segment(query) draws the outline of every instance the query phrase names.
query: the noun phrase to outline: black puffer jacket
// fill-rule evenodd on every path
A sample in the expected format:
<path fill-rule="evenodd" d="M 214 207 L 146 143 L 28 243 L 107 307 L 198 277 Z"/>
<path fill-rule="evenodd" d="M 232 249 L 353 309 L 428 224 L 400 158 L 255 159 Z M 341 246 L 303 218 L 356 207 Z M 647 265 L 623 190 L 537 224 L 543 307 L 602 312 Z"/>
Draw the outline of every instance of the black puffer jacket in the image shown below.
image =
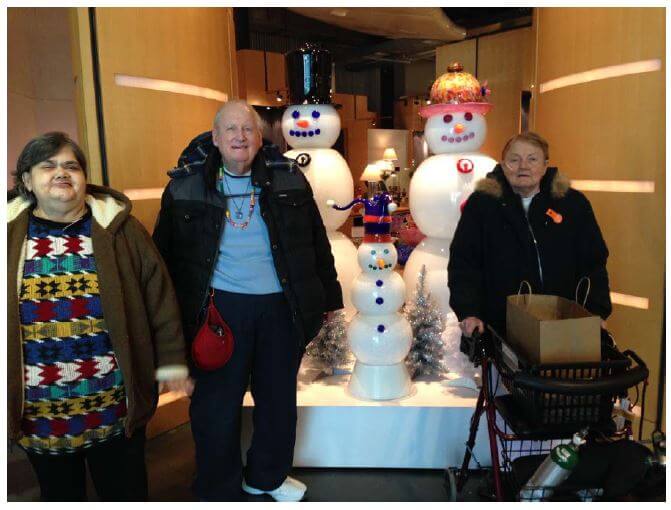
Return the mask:
<path fill-rule="evenodd" d="M 528 222 L 519 196 L 515 194 L 505 178 L 501 166 L 497 165 L 487 178 L 480 180 L 465 206 L 450 247 L 450 257 L 448 267 L 448 283 L 450 290 L 450 305 L 460 320 L 472 315 L 505 333 L 506 296 L 517 293 L 522 279 L 530 282 L 534 293 L 557 295 L 574 300 L 577 283 L 584 275 L 590 278 L 591 288 L 585 307 L 605 319 L 612 313 L 606 264 L 608 251 L 590 204 L 583 194 L 569 187 L 569 181 L 554 168 L 548 168 L 540 184 L 540 192 L 533 198 L 528 210 Z M 583 283 L 580 300 L 584 297 L 585 287 Z"/>
<path fill-rule="evenodd" d="M 267 225 L 274 262 L 278 277 L 289 302 L 302 346 L 307 343 L 319 332 L 325 312 L 343 308 L 342 294 L 326 232 L 308 182 L 300 171 L 272 145 L 264 144 L 252 164 L 252 183 L 262 188 L 259 199 L 261 214 Z M 221 155 L 211 142 L 211 133 L 207 132 L 196 137 L 183 152 L 178 161 L 178 167 L 168 173 L 171 179 L 162 196 L 161 207 L 153 238 L 165 261 L 173 280 L 181 310 L 185 339 L 190 344 L 197 330 L 216 261 L 221 236 L 225 227 L 225 199 L 215 188 L 216 173 L 221 163 Z"/>

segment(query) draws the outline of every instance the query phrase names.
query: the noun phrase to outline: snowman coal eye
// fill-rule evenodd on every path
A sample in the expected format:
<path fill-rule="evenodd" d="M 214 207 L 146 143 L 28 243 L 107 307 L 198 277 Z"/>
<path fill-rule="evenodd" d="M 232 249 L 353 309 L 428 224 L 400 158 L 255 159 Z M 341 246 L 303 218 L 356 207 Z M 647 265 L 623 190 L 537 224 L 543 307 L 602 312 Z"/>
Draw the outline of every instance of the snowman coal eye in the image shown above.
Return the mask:
<path fill-rule="evenodd" d="M 384 251 L 385 254 L 388 254 L 389 252 L 388 248 L 387 250 L 386 248 Z"/>
<path fill-rule="evenodd" d="M 300 115 L 300 113 L 296 110 L 295 109 L 292 113 L 292 117 L 295 119 L 298 119 Z"/>
<path fill-rule="evenodd" d="M 371 255 L 375 255 L 376 253 L 375 249 L 374 251 L 373 249 L 371 252 Z"/>
<path fill-rule="evenodd" d="M 312 113 L 312 117 L 315 119 L 319 118 L 320 116 L 320 112 L 318 111 L 313 111 Z"/>
<path fill-rule="evenodd" d="M 468 112 L 464 115 L 465 120 L 470 121 L 471 121 L 473 117 L 472 113 Z"/>
<path fill-rule="evenodd" d="M 443 119 L 445 123 L 449 123 L 452 122 L 453 118 L 453 116 L 449 114 L 446 114 L 443 118 Z"/>

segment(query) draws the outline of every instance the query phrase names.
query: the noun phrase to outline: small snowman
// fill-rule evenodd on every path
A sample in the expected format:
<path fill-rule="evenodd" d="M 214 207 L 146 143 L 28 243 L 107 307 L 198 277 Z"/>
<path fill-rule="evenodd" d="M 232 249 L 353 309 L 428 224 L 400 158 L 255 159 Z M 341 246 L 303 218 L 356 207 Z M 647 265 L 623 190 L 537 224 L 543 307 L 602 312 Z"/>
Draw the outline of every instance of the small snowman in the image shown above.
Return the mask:
<path fill-rule="evenodd" d="M 348 211 L 337 211 L 326 206 L 327 199 L 334 199 L 340 203 L 350 202 L 354 195 L 352 174 L 344 158 L 335 150 L 331 148 L 337 140 L 341 130 L 340 117 L 331 102 L 330 88 L 331 84 L 331 57 L 328 51 L 312 44 L 307 44 L 299 49 L 285 54 L 289 82 L 289 97 L 291 104 L 284 112 L 281 124 L 283 135 L 291 149 L 284 155 L 295 160 L 305 175 L 312 188 L 331 246 L 339 281 L 343 290 L 345 315 L 348 321 L 355 312 L 349 296 L 349 287 L 359 271 L 356 261 L 356 247 L 349 238 L 337 230 L 348 218 Z"/>
<path fill-rule="evenodd" d="M 487 130 L 485 116 L 493 106 L 485 100 L 490 91 L 469 73 L 464 72 L 461 64 L 455 63 L 448 66 L 448 71 L 434 82 L 430 93 L 431 104 L 420 110 L 420 114 L 427 119 L 424 135 L 430 150 L 434 154 L 420 165 L 411 180 L 409 192 L 409 205 L 412 217 L 422 233 L 427 235 L 412 252 L 405 266 L 404 275 L 409 301 L 422 267 L 426 266 L 426 285 L 444 313 L 450 313 L 447 279 L 447 268 L 451 241 L 463 207 L 476 182 L 496 166 L 495 160 L 477 151 L 485 141 Z"/>
<path fill-rule="evenodd" d="M 361 272 L 354 280 L 351 291 L 351 299 L 358 312 L 353 318 L 348 329 L 348 340 L 356 361 L 348 387 L 350 394 L 360 399 L 373 400 L 389 400 L 404 397 L 410 393 L 412 384 L 404 362 L 412 343 L 412 328 L 400 311 L 404 301 L 405 285 L 402 278 L 394 269 L 397 263 L 397 253 L 390 236 L 391 214 L 397 207 L 387 193 L 381 193 L 368 200 L 358 198 L 342 208 L 331 199 L 326 204 L 338 210 L 346 210 L 358 203 L 364 205 L 364 239 L 358 250 L 357 258 Z"/>

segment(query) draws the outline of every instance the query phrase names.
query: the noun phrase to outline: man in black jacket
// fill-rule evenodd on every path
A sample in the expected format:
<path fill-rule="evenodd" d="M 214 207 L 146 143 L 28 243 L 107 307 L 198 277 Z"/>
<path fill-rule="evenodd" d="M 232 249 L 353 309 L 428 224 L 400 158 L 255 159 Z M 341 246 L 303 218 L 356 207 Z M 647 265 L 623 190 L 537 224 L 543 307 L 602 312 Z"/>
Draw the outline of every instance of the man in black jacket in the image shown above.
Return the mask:
<path fill-rule="evenodd" d="M 606 264 L 608 251 L 589 201 L 581 192 L 570 188 L 569 181 L 554 168 L 546 166 L 549 157 L 547 141 L 535 133 L 525 133 L 512 138 L 504 147 L 501 164 L 475 185 L 475 190 L 466 203 L 451 244 L 448 268 L 448 283 L 450 290 L 450 305 L 461 322 L 462 331 L 469 337 L 476 328 L 482 332 L 486 323 L 505 335 L 506 296 L 517 293 L 522 281 L 529 282 L 534 293 L 557 295 L 574 300 L 580 278 L 589 277 L 590 286 L 582 285 L 581 296 L 588 290 L 586 308 L 605 319 L 612 313 Z"/>
<path fill-rule="evenodd" d="M 241 489 L 250 494 L 270 494 L 274 499 L 284 501 L 301 500 L 307 487 L 287 475 L 293 460 L 296 418 L 296 376 L 305 346 L 318 332 L 326 314 L 344 306 L 330 245 L 309 185 L 301 171 L 272 145 L 262 145 L 260 117 L 242 100 L 226 102 L 215 118 L 213 131 L 196 137 L 183 152 L 162 197 L 161 208 L 153 237 L 168 267 L 177 292 L 187 342 L 192 341 L 202 321 L 202 313 L 211 288 L 217 309 L 234 334 L 234 352 L 225 366 L 210 372 L 192 367 L 196 383 L 190 406 L 191 425 L 196 447 L 197 475 L 194 490 L 201 500 L 233 500 L 241 498 Z M 254 399 L 254 433 L 243 478 L 240 444 L 240 411 L 249 378 Z"/>

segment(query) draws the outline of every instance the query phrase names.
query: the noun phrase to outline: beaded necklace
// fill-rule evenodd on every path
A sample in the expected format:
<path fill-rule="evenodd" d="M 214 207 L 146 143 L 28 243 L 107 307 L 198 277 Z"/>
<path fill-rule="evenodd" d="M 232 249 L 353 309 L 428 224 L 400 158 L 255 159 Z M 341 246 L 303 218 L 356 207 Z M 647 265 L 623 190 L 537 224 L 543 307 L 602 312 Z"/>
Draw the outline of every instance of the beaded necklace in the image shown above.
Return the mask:
<path fill-rule="evenodd" d="M 246 221 L 238 223 L 231 217 L 231 213 L 228 207 L 228 199 L 227 202 L 227 207 L 225 215 L 227 221 L 232 227 L 246 230 L 251 220 L 256 203 L 254 189 L 252 188 L 250 195 L 250 201 Z M 228 187 L 229 191 L 229 195 L 233 195 L 230 190 L 230 186 L 227 182 L 226 177 L 226 173 L 222 164 L 219 169 L 219 181 L 222 185 L 219 191 L 224 192 L 223 188 Z M 244 197 L 239 208 L 232 197 L 233 196 L 228 197 L 236 210 L 236 219 L 242 219 L 242 206 L 244 203 Z M 251 177 L 247 187 L 248 189 L 250 187 Z"/>

